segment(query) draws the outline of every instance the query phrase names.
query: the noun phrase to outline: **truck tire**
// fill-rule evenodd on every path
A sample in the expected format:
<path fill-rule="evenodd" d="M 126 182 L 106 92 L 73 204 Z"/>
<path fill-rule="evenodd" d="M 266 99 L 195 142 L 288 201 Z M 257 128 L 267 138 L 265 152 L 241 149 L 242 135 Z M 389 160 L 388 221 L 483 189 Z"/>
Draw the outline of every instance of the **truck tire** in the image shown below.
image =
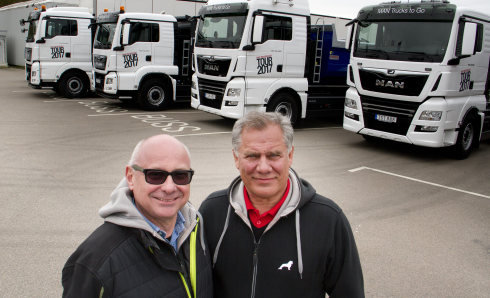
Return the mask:
<path fill-rule="evenodd" d="M 138 93 L 138 102 L 143 109 L 151 111 L 160 111 L 165 109 L 169 104 L 171 100 L 171 93 L 169 89 L 165 83 L 161 80 L 157 79 L 152 79 L 144 83 L 142 87 Z"/>
<path fill-rule="evenodd" d="M 87 93 L 89 84 L 88 80 L 85 74 L 77 71 L 69 71 L 63 75 L 59 83 L 59 89 L 62 95 L 68 98 L 79 98 L 83 97 Z"/>
<path fill-rule="evenodd" d="M 267 106 L 266 111 L 269 112 L 278 112 L 290 119 L 291 125 L 295 124 L 298 118 L 298 108 L 293 96 L 288 93 L 281 93 L 276 95 Z"/>
<path fill-rule="evenodd" d="M 471 152 L 473 145 L 475 141 L 477 131 L 476 124 L 476 120 L 474 116 L 470 114 L 465 119 L 463 124 L 460 128 L 458 135 L 456 144 L 452 147 L 452 154 L 454 158 L 462 160 L 467 158 Z"/>

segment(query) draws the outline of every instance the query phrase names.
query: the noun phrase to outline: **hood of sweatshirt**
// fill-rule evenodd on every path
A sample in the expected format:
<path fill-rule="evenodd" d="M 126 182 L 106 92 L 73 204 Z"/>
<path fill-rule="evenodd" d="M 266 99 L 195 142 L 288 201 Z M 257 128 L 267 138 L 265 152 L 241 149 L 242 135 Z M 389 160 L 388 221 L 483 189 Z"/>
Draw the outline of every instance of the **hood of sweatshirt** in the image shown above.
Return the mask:
<path fill-rule="evenodd" d="M 301 276 L 303 271 L 303 263 L 301 247 L 300 222 L 300 214 L 299 209 L 312 199 L 316 193 L 316 191 L 307 181 L 300 179 L 294 170 L 290 167 L 289 172 L 289 178 L 291 187 L 286 199 L 274 218 L 268 225 L 263 234 L 267 233 L 281 217 L 285 217 L 294 212 L 295 214 L 295 231 L 292 231 L 296 236 L 298 260 L 298 269 Z M 215 250 L 213 258 L 213 267 L 217 260 L 221 243 L 224 236 L 227 230 L 231 209 L 233 208 L 235 213 L 251 228 L 251 224 L 248 218 L 248 214 L 243 193 L 244 184 L 240 176 L 231 183 L 227 190 L 228 197 L 230 203 L 227 216 L 222 234 Z"/>
<path fill-rule="evenodd" d="M 129 187 L 125 178 L 124 177 L 110 196 L 110 202 L 105 205 L 99 210 L 99 214 L 105 221 L 113 223 L 120 226 L 139 229 L 147 231 L 157 238 L 163 241 L 164 240 L 158 233 L 157 234 L 143 217 L 133 203 L 133 194 Z M 203 226 L 203 221 L 195 207 L 188 201 L 180 210 L 185 220 L 184 229 L 179 235 L 177 242 L 178 249 L 192 231 L 197 222 L 198 215 Z"/>

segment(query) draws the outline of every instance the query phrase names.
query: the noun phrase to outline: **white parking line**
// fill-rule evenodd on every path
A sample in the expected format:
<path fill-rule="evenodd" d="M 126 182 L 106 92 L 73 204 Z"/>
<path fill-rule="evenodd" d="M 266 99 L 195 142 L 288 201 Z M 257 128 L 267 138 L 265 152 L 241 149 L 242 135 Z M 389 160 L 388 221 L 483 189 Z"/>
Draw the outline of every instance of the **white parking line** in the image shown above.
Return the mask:
<path fill-rule="evenodd" d="M 229 132 L 221 132 L 203 133 L 195 134 L 177 135 L 172 135 L 175 137 L 194 136 L 210 135 L 221 134 L 231 134 L 231 131 L 227 131 Z M 297 129 L 298 131 L 301 130 L 305 131 L 308 130 L 324 130 L 338 128 L 344 128 L 342 127 L 323 127 L 318 128 L 311 128 L 301 129 Z"/>
<path fill-rule="evenodd" d="M 194 134 L 178 135 L 173 135 L 173 137 L 177 137 L 192 136 L 198 136 L 207 135 L 224 134 L 231 134 L 231 131 L 227 131 L 229 132 L 220 132 L 204 133 Z"/>
<path fill-rule="evenodd" d="M 136 115 L 141 114 L 148 115 L 148 114 L 152 115 L 163 114 L 163 113 L 168 114 L 176 114 L 197 113 L 201 113 L 197 111 L 195 112 L 157 112 L 151 113 L 153 112 L 139 113 L 126 113 L 108 114 L 103 114 L 87 115 L 90 116 L 107 116 L 124 115 Z"/>
<path fill-rule="evenodd" d="M 490 199 L 490 196 L 488 196 L 476 193 L 463 190 L 438 184 L 425 181 L 405 176 L 392 173 L 372 168 L 366 167 L 361 167 L 353 169 L 347 171 L 352 172 L 356 172 L 362 170 L 370 170 L 385 174 L 394 176 L 426 184 L 443 188 L 451 190 L 468 194 L 485 198 Z"/>

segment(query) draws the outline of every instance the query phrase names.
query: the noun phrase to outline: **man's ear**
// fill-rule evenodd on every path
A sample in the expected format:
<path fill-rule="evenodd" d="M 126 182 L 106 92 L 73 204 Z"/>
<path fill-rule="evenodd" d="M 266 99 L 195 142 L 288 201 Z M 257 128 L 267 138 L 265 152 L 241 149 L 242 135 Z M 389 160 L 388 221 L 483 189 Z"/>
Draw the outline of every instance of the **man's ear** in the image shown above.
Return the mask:
<path fill-rule="evenodd" d="M 234 159 L 236 168 L 239 169 L 238 157 L 237 156 L 238 152 L 235 152 L 234 148 L 233 150 L 232 148 L 232 152 Z"/>
<path fill-rule="evenodd" d="M 130 190 L 132 191 L 134 187 L 133 181 L 134 175 L 134 171 L 130 166 L 126 166 L 126 177 L 127 183 L 129 187 Z"/>
<path fill-rule="evenodd" d="M 293 155 L 294 151 L 294 147 L 293 145 L 291 151 L 288 155 L 289 163 L 289 167 L 291 167 L 293 162 Z"/>

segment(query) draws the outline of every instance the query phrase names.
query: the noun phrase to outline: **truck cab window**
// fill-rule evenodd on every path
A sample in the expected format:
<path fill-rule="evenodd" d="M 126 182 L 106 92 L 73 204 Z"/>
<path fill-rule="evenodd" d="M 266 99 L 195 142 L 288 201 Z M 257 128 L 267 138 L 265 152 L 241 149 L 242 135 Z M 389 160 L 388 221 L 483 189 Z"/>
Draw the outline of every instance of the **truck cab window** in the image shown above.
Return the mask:
<path fill-rule="evenodd" d="M 76 36 L 77 34 L 77 21 L 75 20 L 59 19 L 49 19 L 47 22 L 46 27 L 46 31 L 45 38 L 52 38 L 56 36 Z"/>
<path fill-rule="evenodd" d="M 292 40 L 292 19 L 290 18 L 275 16 L 266 16 L 264 22 L 264 30 L 263 41 L 272 40 Z"/>
<path fill-rule="evenodd" d="M 159 42 L 159 24 L 149 23 L 143 23 L 139 22 L 137 23 L 131 23 L 131 26 L 129 40 L 129 44 L 133 44 L 137 42 Z"/>

